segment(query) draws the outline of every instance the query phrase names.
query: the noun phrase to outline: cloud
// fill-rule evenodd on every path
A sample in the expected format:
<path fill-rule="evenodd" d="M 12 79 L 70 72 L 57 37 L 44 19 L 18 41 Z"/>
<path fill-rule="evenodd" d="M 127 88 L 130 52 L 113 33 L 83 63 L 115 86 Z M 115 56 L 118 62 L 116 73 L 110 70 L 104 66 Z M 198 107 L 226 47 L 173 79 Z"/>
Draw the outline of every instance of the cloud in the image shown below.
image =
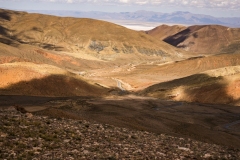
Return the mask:
<path fill-rule="evenodd" d="M 124 3 L 128 3 L 130 1 L 126 0 L 119 0 L 119 2 Z"/>
<path fill-rule="evenodd" d="M 157 6 L 180 6 L 198 8 L 207 8 L 232 9 L 239 9 L 240 7 L 240 0 L 29 0 L 30 1 L 42 1 L 56 3 L 90 3 L 109 4 L 124 5 L 128 4 L 135 5 L 145 5 L 152 6 L 150 5 Z M 7 0 L 10 1 L 21 1 L 19 0 Z M 0 1 L 4 1 L 2 0 L 0 0 Z M 27 1 L 29 1 L 28 0 L 24 0 Z"/>

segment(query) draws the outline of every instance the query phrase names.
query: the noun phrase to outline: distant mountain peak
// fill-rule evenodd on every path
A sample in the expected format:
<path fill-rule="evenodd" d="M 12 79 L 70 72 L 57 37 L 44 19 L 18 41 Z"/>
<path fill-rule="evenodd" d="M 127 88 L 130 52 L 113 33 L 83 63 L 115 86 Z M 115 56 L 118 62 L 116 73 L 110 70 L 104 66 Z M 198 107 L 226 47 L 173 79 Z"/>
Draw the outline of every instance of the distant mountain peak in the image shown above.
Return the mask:
<path fill-rule="evenodd" d="M 177 12 L 172 12 L 172 14 L 193 14 L 191 12 L 185 11 L 175 11 Z"/>

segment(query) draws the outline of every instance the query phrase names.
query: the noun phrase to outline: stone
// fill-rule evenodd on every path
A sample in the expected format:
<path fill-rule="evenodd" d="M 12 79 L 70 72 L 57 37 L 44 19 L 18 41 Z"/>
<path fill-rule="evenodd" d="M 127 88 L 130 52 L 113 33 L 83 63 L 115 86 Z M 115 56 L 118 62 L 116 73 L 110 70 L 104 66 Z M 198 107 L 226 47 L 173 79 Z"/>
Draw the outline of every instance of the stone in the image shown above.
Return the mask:
<path fill-rule="evenodd" d="M 27 113 L 24 115 L 28 118 L 32 118 L 33 116 L 33 114 L 31 113 Z"/>

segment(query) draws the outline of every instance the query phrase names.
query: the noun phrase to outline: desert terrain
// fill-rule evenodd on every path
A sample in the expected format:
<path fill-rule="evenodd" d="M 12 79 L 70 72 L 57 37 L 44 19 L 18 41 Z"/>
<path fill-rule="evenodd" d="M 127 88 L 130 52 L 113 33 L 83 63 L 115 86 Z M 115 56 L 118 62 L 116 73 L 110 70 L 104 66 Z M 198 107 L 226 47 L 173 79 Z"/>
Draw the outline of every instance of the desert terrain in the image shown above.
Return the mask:
<path fill-rule="evenodd" d="M 65 126 L 69 123 L 71 135 L 64 131 L 64 138 L 72 150 L 57 157 L 62 158 L 70 157 L 88 159 L 96 158 L 109 159 L 138 158 L 144 155 L 144 159 L 175 159 L 194 158 L 199 159 L 218 158 L 234 159 L 240 155 L 240 52 L 239 43 L 240 29 L 214 25 L 192 26 L 187 27 L 178 25 L 171 26 L 161 25 L 150 31 L 135 31 L 116 24 L 100 20 L 82 18 L 62 17 L 0 9 L 0 107 L 1 111 L 0 148 L 10 142 L 10 147 L 16 148 L 12 153 L 8 147 L 4 147 L 5 154 L 0 158 L 17 158 L 22 154 L 14 142 L 18 138 L 37 140 L 31 132 L 35 132 L 42 127 L 48 130 L 49 138 L 39 134 L 38 136 L 42 137 L 41 144 L 48 145 L 48 141 L 57 146 L 60 136 L 54 126 L 44 126 L 52 123 Z M 50 158 L 48 154 L 52 155 L 61 152 L 53 147 L 43 149 L 43 145 L 34 142 L 35 147 L 42 148 L 26 153 L 25 157 L 41 157 Z M 88 132 L 93 137 L 88 141 L 84 141 L 82 145 L 75 147 L 70 141 L 84 140 L 75 136 L 81 133 L 89 138 Z M 91 140 L 103 146 L 107 144 L 115 149 L 106 151 L 99 148 L 91 148 L 88 144 Z M 113 135 L 131 136 L 142 135 L 132 138 L 131 144 L 126 144 L 124 138 L 119 139 Z M 24 130 L 32 125 L 31 119 L 40 127 L 34 131 Z M 99 134 L 106 134 L 108 142 L 96 140 Z M 116 151 L 115 143 L 126 146 Z M 77 129 L 70 125 L 75 123 L 82 123 Z M 151 148 L 154 138 L 158 140 L 153 148 Z M 176 142 L 175 146 L 168 146 L 172 141 Z M 132 155 L 133 148 L 140 151 Z M 146 137 L 144 141 L 140 140 L 141 136 Z M 22 133 L 16 136 L 13 132 Z M 65 147 L 62 143 L 60 150 Z M 176 148 L 170 152 L 169 148 Z M 148 145 L 141 148 L 144 143 Z M 100 126 L 105 126 L 101 131 Z M 208 153 L 207 148 L 211 148 Z M 87 126 L 91 126 L 89 130 Z"/>

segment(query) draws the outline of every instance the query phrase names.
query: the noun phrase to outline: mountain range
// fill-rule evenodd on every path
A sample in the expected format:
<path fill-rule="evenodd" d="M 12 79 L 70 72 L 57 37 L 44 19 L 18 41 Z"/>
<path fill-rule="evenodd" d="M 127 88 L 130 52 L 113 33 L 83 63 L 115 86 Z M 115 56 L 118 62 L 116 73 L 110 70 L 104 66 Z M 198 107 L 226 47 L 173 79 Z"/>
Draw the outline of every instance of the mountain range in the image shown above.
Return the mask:
<path fill-rule="evenodd" d="M 200 14 L 196 14 L 188 12 L 179 11 L 171 13 L 165 13 L 149 11 L 142 10 L 134 12 L 121 12 L 117 13 L 117 12 L 113 13 L 103 12 L 91 11 L 87 12 L 75 11 L 57 11 L 41 10 L 35 11 L 37 10 L 31 10 L 28 12 L 37 13 L 49 14 L 53 15 L 62 16 L 66 17 L 67 16 L 83 18 L 104 19 L 102 20 L 130 20 L 148 22 L 170 23 L 176 24 L 193 25 L 213 24 L 222 25 L 230 27 L 240 27 L 240 17 L 215 17 L 208 15 Z"/>

